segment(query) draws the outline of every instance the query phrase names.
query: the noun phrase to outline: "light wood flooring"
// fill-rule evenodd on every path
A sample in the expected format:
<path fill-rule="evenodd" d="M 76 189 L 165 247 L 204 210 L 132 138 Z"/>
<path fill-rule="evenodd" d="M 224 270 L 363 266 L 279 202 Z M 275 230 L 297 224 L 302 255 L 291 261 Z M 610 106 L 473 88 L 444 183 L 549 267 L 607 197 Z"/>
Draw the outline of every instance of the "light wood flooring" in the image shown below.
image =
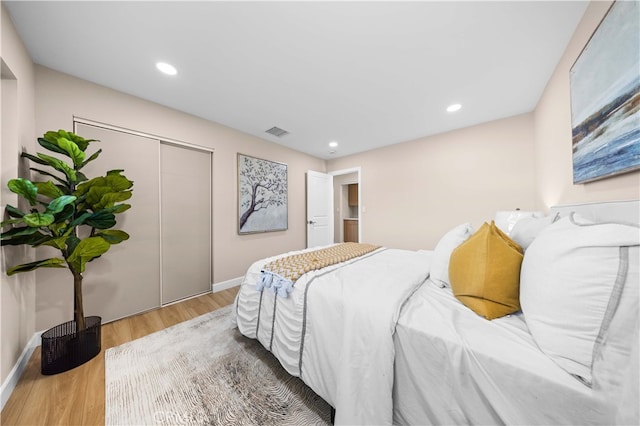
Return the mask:
<path fill-rule="evenodd" d="M 105 376 L 104 353 L 106 349 L 125 343 L 230 304 L 234 301 L 238 286 L 221 292 L 207 294 L 165 307 L 103 325 L 102 330 L 102 350 L 100 354 L 85 364 L 63 373 L 50 376 L 40 375 L 40 349 L 36 348 L 27 366 L 0 416 L 0 424 L 4 426 L 15 425 L 104 425 L 105 405 Z"/>

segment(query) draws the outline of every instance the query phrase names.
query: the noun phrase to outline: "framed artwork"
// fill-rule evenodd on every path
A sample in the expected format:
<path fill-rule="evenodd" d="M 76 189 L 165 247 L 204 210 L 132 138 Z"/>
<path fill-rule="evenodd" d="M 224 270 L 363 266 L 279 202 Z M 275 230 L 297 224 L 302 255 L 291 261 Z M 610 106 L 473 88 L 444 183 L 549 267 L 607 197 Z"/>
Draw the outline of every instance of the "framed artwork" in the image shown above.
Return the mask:
<path fill-rule="evenodd" d="M 583 183 L 640 169 L 640 39 L 638 35 L 640 31 L 640 1 L 615 1 L 597 28 L 571 69 L 570 74 L 573 160 L 573 183 Z"/>
<path fill-rule="evenodd" d="M 288 186 L 287 165 L 238 153 L 237 157 L 238 163 L 238 234 L 244 234 L 288 230 Z"/>

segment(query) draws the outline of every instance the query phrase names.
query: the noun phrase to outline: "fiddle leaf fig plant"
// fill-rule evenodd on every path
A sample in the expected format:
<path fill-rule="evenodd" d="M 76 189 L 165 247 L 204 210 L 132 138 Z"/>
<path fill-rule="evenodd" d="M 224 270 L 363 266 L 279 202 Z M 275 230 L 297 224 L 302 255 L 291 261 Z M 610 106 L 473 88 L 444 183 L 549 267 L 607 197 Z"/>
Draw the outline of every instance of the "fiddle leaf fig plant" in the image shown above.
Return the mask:
<path fill-rule="evenodd" d="M 33 247 L 50 246 L 60 251 L 60 257 L 53 257 L 10 267 L 6 272 L 10 275 L 42 268 L 68 268 L 73 277 L 74 289 L 74 318 L 77 330 L 84 330 L 86 326 L 83 306 L 82 283 L 87 264 L 106 253 L 112 245 L 121 243 L 130 237 L 125 231 L 110 228 L 116 227 L 116 215 L 127 210 L 132 206 L 123 202 L 131 198 L 133 183 L 122 174 L 124 170 L 110 170 L 105 175 L 89 179 L 81 170 L 101 154 L 101 148 L 88 157 L 86 151 L 91 143 L 100 141 L 85 138 L 64 130 L 46 132 L 38 141 L 39 145 L 52 153 L 62 155 L 65 159 L 39 152 L 35 155 L 24 152 L 20 156 L 46 168 L 34 167 L 29 168 L 44 180 L 37 181 L 21 178 L 11 179 L 8 183 L 8 188 L 26 200 L 29 206 L 26 212 L 7 204 L 6 212 L 10 219 L 0 223 L 2 229 L 10 228 L 0 234 L 0 245 L 29 245 Z"/>

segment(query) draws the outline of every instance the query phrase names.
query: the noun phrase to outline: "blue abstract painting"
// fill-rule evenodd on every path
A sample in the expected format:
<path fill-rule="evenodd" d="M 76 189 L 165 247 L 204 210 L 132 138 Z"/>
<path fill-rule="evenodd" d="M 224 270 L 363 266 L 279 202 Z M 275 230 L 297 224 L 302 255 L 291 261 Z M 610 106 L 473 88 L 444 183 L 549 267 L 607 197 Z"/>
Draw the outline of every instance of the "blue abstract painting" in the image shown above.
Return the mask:
<path fill-rule="evenodd" d="M 640 1 L 617 1 L 611 7 L 571 69 L 570 77 L 571 85 L 572 137 L 573 151 L 573 183 L 582 183 L 640 169 Z"/>

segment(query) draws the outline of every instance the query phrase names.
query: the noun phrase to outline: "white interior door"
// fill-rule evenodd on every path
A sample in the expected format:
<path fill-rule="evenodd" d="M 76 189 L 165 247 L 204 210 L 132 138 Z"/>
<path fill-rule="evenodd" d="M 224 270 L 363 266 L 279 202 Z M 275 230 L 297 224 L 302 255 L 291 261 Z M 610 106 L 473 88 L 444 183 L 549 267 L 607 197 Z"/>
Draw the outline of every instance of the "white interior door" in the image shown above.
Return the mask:
<path fill-rule="evenodd" d="M 307 171 L 307 247 L 313 247 L 332 244 L 334 240 L 333 221 L 333 176 L 331 175 L 314 171 Z"/>

